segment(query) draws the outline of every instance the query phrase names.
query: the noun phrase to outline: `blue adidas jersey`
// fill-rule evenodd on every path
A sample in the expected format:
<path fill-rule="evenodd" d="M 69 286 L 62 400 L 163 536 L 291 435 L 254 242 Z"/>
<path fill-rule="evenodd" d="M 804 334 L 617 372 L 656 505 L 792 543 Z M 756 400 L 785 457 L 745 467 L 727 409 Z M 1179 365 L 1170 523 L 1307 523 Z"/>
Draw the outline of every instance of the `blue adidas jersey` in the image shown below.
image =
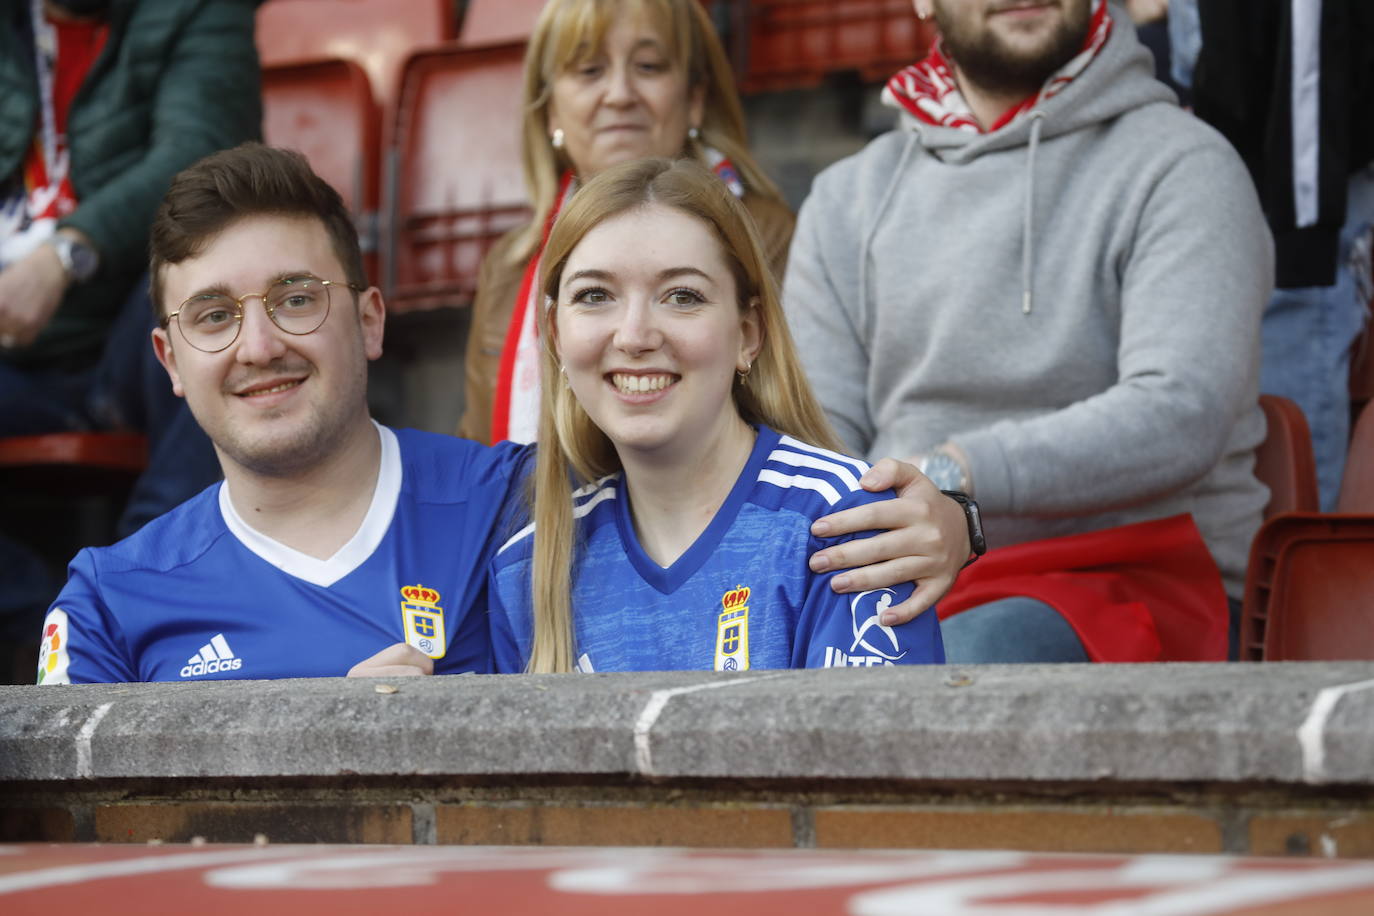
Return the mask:
<path fill-rule="evenodd" d="M 818 539 L 809 533 L 811 522 L 825 514 L 892 496 L 865 492 L 857 482 L 869 465 L 761 428 L 749 460 L 720 510 L 695 543 L 670 568 L 659 567 L 639 546 L 622 477 L 615 474 L 575 494 L 579 546 L 573 576 L 573 604 L 577 665 L 583 671 L 840 667 L 943 662 L 945 656 L 934 609 L 899 627 L 883 627 L 877 618 L 882 609 L 909 597 L 912 585 L 843 596 L 830 590 L 833 572 L 815 575 L 806 565 L 812 552 L 844 539 Z M 502 547 L 492 565 L 489 589 L 494 667 L 499 673 L 524 671 L 532 636 L 530 577 L 534 527 L 528 525 Z"/>
<path fill-rule="evenodd" d="M 525 449 L 509 445 L 491 449 L 457 438 L 377 426 L 382 440 L 381 468 L 370 509 L 354 537 L 328 560 L 316 560 L 260 535 L 239 518 L 222 484 L 216 485 L 112 547 L 82 550 L 70 565 L 68 582 L 50 610 L 43 629 L 38 683 L 69 683 L 342 676 L 356 663 L 397 642 L 407 641 L 435 659 L 436 674 L 489 670 L 489 640 L 484 596 L 486 571 L 500 537 L 495 531 Z"/>

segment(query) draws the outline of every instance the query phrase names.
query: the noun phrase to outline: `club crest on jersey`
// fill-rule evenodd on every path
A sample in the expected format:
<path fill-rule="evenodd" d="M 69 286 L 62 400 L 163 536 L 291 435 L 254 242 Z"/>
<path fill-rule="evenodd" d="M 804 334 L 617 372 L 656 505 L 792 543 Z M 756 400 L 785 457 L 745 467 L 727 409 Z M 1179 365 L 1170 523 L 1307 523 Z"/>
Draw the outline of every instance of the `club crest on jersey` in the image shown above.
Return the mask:
<path fill-rule="evenodd" d="M 720 671 L 744 671 L 750 668 L 748 633 L 748 603 L 751 591 L 748 586 L 739 586 L 723 594 L 721 600 L 723 611 L 719 616 L 714 669 Z"/>
<path fill-rule="evenodd" d="M 439 603 L 441 596 L 437 590 L 417 584 L 405 586 L 399 590 L 403 598 L 401 605 L 405 642 L 433 659 L 442 658 L 446 653 L 447 646 L 443 610 Z"/>

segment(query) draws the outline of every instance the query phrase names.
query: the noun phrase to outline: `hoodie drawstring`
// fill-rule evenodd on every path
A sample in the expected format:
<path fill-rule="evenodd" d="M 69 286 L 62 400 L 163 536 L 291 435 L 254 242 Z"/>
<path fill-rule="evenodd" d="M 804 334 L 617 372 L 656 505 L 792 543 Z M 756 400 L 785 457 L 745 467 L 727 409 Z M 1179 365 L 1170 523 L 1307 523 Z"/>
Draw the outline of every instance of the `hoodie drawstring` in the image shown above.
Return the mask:
<path fill-rule="evenodd" d="M 1022 269 L 1022 312 L 1028 316 L 1032 310 L 1032 280 L 1034 193 L 1035 185 L 1035 160 L 1045 113 L 1040 110 L 1034 110 L 1027 115 L 1031 121 L 1026 168 L 1027 172 L 1023 210 Z"/>
<path fill-rule="evenodd" d="M 887 186 L 879 202 L 871 222 L 863 234 L 858 267 L 859 303 L 868 303 L 867 291 L 868 281 L 867 270 L 870 248 L 877 233 L 879 225 L 900 181 L 905 177 L 904 172 L 905 165 L 912 151 L 919 144 L 919 129 L 912 128 L 896 166 L 893 170 Z"/>

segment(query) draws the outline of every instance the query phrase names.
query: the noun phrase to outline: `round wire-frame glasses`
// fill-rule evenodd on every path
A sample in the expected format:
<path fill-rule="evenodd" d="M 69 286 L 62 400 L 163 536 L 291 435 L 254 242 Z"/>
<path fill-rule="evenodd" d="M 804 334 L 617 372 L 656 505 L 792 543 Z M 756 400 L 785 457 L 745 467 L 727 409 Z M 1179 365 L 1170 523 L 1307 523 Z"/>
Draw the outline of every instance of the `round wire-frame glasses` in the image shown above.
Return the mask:
<path fill-rule="evenodd" d="M 283 332 L 297 336 L 311 334 L 323 325 L 330 311 L 330 287 L 338 286 L 362 293 L 363 288 L 351 283 L 325 280 L 309 275 L 282 277 L 263 293 L 249 293 L 236 298 L 224 293 L 203 293 L 187 299 L 179 308 L 162 319 L 164 330 L 175 320 L 184 339 L 196 349 L 211 353 L 222 351 L 232 345 L 240 334 L 245 300 L 259 297 L 272 322 Z"/>

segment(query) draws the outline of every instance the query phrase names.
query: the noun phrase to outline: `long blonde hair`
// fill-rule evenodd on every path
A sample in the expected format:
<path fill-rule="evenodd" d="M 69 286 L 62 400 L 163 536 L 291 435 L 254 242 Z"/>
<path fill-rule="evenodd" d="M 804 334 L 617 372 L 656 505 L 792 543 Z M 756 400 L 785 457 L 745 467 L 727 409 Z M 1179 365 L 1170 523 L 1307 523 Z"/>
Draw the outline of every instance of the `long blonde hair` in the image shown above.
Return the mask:
<path fill-rule="evenodd" d="M 533 672 L 571 671 L 574 646 L 571 593 L 575 533 L 571 489 L 622 469 L 612 441 L 593 423 L 561 375 L 555 345 L 557 303 L 562 274 L 573 250 L 591 229 L 610 218 L 650 203 L 670 207 L 702 220 L 716 238 L 734 277 L 741 313 L 756 306 L 762 340 L 746 384 L 731 386 L 734 407 L 747 423 L 762 423 L 803 440 L 832 449 L 842 449 L 809 385 L 783 315 L 777 288 L 753 222 L 745 208 L 716 176 L 692 160 L 645 159 L 613 166 L 589 181 L 558 217 L 546 245 L 540 281 L 549 306 L 540 310 L 542 397 L 536 468 L 527 497 L 535 524 L 532 581 L 534 635 L 527 669 Z"/>
<path fill-rule="evenodd" d="M 673 65 L 685 69 L 689 88 L 704 87 L 705 95 L 699 139 L 686 141 L 681 155 L 701 160 L 706 148 L 717 149 L 731 160 L 749 190 L 782 202 L 782 196 L 749 152 L 743 110 L 735 88 L 733 73 L 709 17 L 699 0 L 549 0 L 539 15 L 526 49 L 524 72 L 522 148 L 523 169 L 534 212 L 532 220 L 509 253 L 512 264 L 523 264 L 535 253 L 547 216 L 555 204 L 560 177 L 570 163 L 551 146 L 548 128 L 548 110 L 554 78 L 580 62 L 581 57 L 599 47 L 617 15 L 632 15 L 649 22 L 663 39 Z"/>

